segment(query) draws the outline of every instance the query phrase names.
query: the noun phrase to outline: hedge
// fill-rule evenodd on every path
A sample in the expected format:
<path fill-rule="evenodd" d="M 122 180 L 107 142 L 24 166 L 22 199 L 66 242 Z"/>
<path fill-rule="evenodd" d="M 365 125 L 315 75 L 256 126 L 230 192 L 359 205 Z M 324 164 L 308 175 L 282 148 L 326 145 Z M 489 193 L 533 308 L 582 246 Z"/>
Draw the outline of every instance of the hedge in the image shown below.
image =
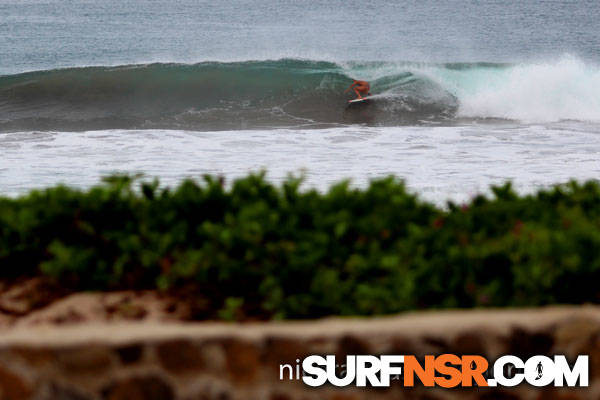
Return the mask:
<path fill-rule="evenodd" d="M 367 188 L 354 188 L 347 181 L 331 186 L 326 193 L 300 189 L 302 179 L 290 178 L 278 186 L 268 182 L 262 173 L 250 175 L 227 186 L 217 177 L 205 176 L 202 182 L 187 180 L 174 189 L 160 187 L 158 181 L 148 182 L 135 177 L 114 176 L 86 191 L 60 186 L 34 191 L 18 198 L 0 198 L 0 279 L 10 280 L 41 275 L 57 281 L 69 291 L 94 290 L 153 289 L 185 293 L 195 304 L 196 318 L 311 318 L 329 315 L 372 315 L 427 308 L 499 306 L 534 306 L 557 303 L 600 302 L 600 185 L 592 181 L 584 183 L 571 182 L 523 196 L 516 195 L 509 183 L 492 189 L 493 197 L 477 196 L 464 206 L 451 203 L 439 208 L 408 192 L 401 181 L 393 177 L 373 180 Z"/>

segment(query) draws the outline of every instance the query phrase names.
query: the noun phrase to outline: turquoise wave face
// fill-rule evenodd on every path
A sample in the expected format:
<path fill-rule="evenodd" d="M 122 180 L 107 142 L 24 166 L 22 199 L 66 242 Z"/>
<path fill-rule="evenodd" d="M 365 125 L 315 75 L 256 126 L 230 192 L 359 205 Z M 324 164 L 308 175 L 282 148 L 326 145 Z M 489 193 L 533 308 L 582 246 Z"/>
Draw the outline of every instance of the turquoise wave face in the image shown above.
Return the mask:
<path fill-rule="evenodd" d="M 415 124 L 421 121 L 447 121 L 455 115 L 458 105 L 456 97 L 426 74 L 416 73 L 409 64 L 392 66 L 384 63 L 370 63 L 342 65 L 319 61 L 285 59 L 274 61 L 253 61 L 230 63 L 207 62 L 193 65 L 175 64 L 159 64 L 77 68 L 42 71 L 0 77 L 0 130 L 72 130 L 157 128 L 207 130 L 336 125 L 344 124 L 393 125 Z M 348 107 L 347 102 L 354 94 L 343 92 L 352 82 L 352 78 L 370 79 L 373 97 L 370 102 Z"/>

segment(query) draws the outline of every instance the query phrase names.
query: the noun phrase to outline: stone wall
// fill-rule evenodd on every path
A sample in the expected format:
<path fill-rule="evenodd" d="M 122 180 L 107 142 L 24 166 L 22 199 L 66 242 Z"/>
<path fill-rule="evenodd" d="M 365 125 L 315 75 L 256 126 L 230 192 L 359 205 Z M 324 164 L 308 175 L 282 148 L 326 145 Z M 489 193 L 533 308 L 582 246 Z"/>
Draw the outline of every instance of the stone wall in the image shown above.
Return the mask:
<path fill-rule="evenodd" d="M 210 323 L 172 324 L 149 323 L 83 324 L 8 329 L 0 332 L 0 399 L 40 399 L 49 400 L 102 399 L 125 400 L 148 399 L 224 400 L 233 399 L 299 400 L 420 399 L 560 399 L 600 399 L 600 307 L 586 306 L 515 310 L 484 310 L 414 313 L 391 317 L 364 319 L 332 319 L 296 322 L 237 324 Z M 408 389 L 395 384 L 385 389 L 338 389 L 331 387 L 309 388 L 299 381 L 279 381 L 279 365 L 283 363 L 295 364 L 297 359 L 312 354 L 421 354 L 482 354 L 492 359 L 502 354 L 516 354 L 524 358 L 536 354 L 590 355 L 590 387 L 575 389 L 536 389 L 522 385 L 512 390 L 481 388 L 443 390 L 420 387 Z"/>

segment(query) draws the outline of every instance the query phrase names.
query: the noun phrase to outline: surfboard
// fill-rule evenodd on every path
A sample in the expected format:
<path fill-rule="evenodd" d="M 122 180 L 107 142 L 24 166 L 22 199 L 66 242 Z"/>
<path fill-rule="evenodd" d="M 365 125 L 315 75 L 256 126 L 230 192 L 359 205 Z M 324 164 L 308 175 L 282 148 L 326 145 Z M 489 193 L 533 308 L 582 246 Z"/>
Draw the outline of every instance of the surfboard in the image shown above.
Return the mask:
<path fill-rule="evenodd" d="M 348 103 L 353 103 L 362 102 L 367 100 L 372 96 L 368 96 L 366 97 L 350 100 L 349 99 Z"/>

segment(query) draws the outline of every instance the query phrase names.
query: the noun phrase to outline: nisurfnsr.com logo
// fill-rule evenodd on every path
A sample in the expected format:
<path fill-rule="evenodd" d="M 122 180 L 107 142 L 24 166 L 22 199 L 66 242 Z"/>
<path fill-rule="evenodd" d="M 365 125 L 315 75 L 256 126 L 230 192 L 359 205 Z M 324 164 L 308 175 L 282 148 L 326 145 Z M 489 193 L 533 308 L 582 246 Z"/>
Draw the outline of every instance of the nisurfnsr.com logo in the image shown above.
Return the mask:
<path fill-rule="evenodd" d="M 587 387 L 589 383 L 589 361 L 587 355 L 580 355 L 571 366 L 563 355 L 556 355 L 552 358 L 540 355 L 534 356 L 524 361 L 519 357 L 512 355 L 505 355 L 496 360 L 490 370 L 488 359 L 478 355 L 470 355 L 458 356 L 449 353 L 437 356 L 429 355 L 424 357 L 422 362 L 412 355 L 348 355 L 344 364 L 336 363 L 336 357 L 332 355 L 323 356 L 313 355 L 306 357 L 301 363 L 298 358 L 295 368 L 289 364 L 280 364 L 280 379 L 299 380 L 310 386 L 320 386 L 328 383 L 335 386 L 386 387 L 393 381 L 398 381 L 408 388 L 419 382 L 424 386 L 448 388 L 461 387 L 494 387 L 499 386 L 510 387 L 525 383 L 538 387 L 549 386 Z"/>

